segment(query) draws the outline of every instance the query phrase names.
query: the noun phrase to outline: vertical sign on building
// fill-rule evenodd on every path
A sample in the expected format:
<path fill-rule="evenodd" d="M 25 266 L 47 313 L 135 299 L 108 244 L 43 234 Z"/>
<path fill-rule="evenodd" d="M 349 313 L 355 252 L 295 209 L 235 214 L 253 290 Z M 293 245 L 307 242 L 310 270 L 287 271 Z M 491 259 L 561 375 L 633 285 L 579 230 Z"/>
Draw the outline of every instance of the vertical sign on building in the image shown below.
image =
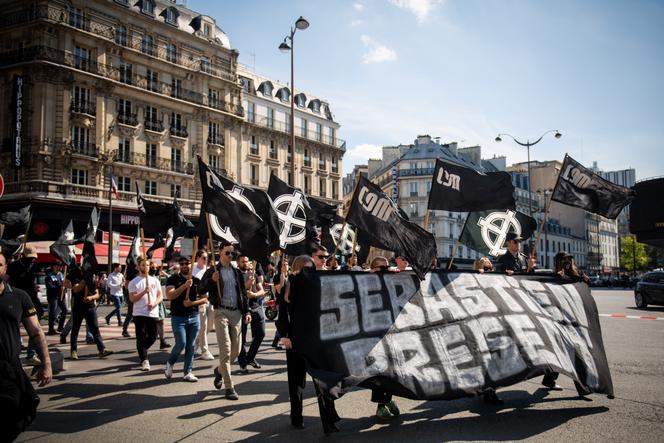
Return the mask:
<path fill-rule="evenodd" d="M 395 161 L 392 166 L 393 183 L 392 196 L 393 201 L 398 204 L 398 194 L 397 179 L 398 177 L 397 162 Z"/>
<path fill-rule="evenodd" d="M 113 232 L 112 235 L 112 262 L 117 263 L 121 262 L 120 261 L 120 233 L 118 232 Z"/>
<path fill-rule="evenodd" d="M 12 110 L 14 115 L 12 141 L 12 164 L 15 169 L 18 169 L 22 167 L 22 150 L 23 128 L 23 108 L 24 86 L 24 80 L 22 76 L 16 75 L 14 78 L 14 98 L 12 104 Z"/>

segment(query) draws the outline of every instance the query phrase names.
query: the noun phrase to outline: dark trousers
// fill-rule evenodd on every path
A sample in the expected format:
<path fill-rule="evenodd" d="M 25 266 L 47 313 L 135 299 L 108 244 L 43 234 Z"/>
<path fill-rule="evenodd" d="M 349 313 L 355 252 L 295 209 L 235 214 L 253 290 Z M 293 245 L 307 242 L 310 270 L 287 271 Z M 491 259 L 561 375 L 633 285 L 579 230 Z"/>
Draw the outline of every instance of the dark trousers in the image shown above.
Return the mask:
<path fill-rule="evenodd" d="M 303 394 L 306 383 L 306 367 L 304 358 L 299 354 L 290 350 L 286 350 L 287 364 L 287 372 L 290 402 L 291 406 L 290 418 L 293 425 L 298 425 L 303 423 L 302 408 L 303 410 Z M 321 420 L 324 430 L 328 430 L 333 425 L 340 419 L 336 411 L 334 404 L 334 400 L 323 394 L 314 382 L 318 403 Z"/>
<path fill-rule="evenodd" d="M 57 295 L 48 297 L 49 319 L 49 332 L 55 330 L 55 326 L 56 318 L 59 314 L 58 325 L 58 329 L 63 330 L 68 310 L 63 296 L 62 300 L 58 293 Z"/>
<path fill-rule="evenodd" d="M 96 309 L 95 304 L 75 303 L 72 309 L 72 319 L 73 317 L 72 327 L 70 348 L 73 352 L 77 350 L 77 338 L 83 320 L 84 318 L 89 330 L 100 352 L 105 349 L 98 325 Z"/>
<path fill-rule="evenodd" d="M 560 373 L 554 372 L 550 372 L 545 374 L 542 380 L 542 385 L 549 387 L 555 386 L 557 380 Z M 581 384 L 574 380 L 574 384 L 576 389 L 579 396 L 584 396 L 590 394 L 590 392 L 584 388 Z"/>
<path fill-rule="evenodd" d="M 134 319 L 137 351 L 141 362 L 148 359 L 148 349 L 153 345 L 156 340 L 157 334 L 157 323 L 158 319 L 156 318 L 140 316 L 135 316 Z"/>
<path fill-rule="evenodd" d="M 127 298 L 127 312 L 123 325 L 123 332 L 127 332 L 128 327 L 133 317 L 133 303 Z"/>
<path fill-rule="evenodd" d="M 264 310 L 262 308 L 257 311 L 251 311 L 251 322 L 252 342 L 248 352 L 246 352 L 245 348 L 248 325 L 242 322 L 241 335 L 241 350 L 238 359 L 239 365 L 244 368 L 248 363 L 253 361 L 265 336 L 265 331 L 266 327 Z"/>
<path fill-rule="evenodd" d="M 383 391 L 372 389 L 371 403 L 372 402 L 382 404 L 386 404 L 392 400 L 392 394 L 389 394 Z"/>

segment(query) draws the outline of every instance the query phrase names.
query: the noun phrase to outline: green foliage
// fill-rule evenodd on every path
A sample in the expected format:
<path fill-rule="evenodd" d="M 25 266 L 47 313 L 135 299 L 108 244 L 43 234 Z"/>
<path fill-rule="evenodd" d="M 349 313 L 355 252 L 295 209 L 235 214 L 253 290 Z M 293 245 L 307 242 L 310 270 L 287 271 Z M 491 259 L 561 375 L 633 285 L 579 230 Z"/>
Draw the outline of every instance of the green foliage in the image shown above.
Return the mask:
<path fill-rule="evenodd" d="M 622 268 L 629 272 L 634 271 L 634 264 L 636 264 L 636 270 L 644 270 L 650 262 L 650 258 L 646 251 L 646 245 L 641 243 L 636 242 L 635 236 L 622 237 L 621 245 L 620 260 L 620 264 Z"/>

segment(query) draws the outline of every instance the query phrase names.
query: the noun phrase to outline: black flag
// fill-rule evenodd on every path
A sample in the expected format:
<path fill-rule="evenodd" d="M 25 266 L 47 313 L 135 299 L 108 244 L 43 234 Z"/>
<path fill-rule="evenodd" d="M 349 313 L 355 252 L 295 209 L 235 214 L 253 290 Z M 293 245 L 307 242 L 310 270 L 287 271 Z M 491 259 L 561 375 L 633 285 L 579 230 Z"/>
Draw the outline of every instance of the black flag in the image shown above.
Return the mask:
<path fill-rule="evenodd" d="M 261 218 L 253 212 L 244 204 L 232 197 L 222 188 L 217 185 L 213 177 L 215 173 L 198 157 L 201 185 L 203 193 L 203 200 L 202 205 L 209 221 L 212 234 L 214 239 L 227 241 L 232 244 L 236 244 L 238 249 L 251 258 L 262 261 L 269 255 L 269 242 L 267 234 L 267 227 Z"/>
<path fill-rule="evenodd" d="M 566 154 L 557 182 L 552 195 L 552 200 L 568 205 L 577 207 L 610 219 L 615 219 L 623 208 L 629 204 L 635 196 L 635 191 L 631 189 L 611 183 L 583 166 Z"/>
<path fill-rule="evenodd" d="M 61 234 L 59 238 L 49 247 L 50 253 L 67 266 L 72 266 L 76 264 L 76 258 L 74 250 L 75 238 L 72 219 L 68 224 Z"/>
<path fill-rule="evenodd" d="M 126 260 L 126 273 L 127 281 L 129 281 L 135 277 L 138 272 L 136 268 L 137 267 L 138 257 L 142 255 L 140 247 L 140 243 L 141 239 L 140 234 L 140 226 L 137 226 L 137 231 L 132 241 Z"/>
<path fill-rule="evenodd" d="M 402 255 L 410 262 L 413 269 L 421 279 L 430 268 L 432 261 L 436 256 L 436 246 L 434 236 L 419 226 L 402 218 L 399 214 L 398 207 L 380 188 L 362 175 L 353 195 L 348 214 L 347 221 L 357 227 L 363 236 L 369 237 L 374 245 L 379 244 L 384 249 L 390 250 Z"/>
<path fill-rule="evenodd" d="M 87 227 L 83 243 L 82 260 L 81 266 L 83 274 L 83 277 L 91 292 L 95 286 L 94 283 L 94 275 L 97 271 L 98 263 L 96 257 L 94 245 L 96 233 L 99 222 L 99 213 L 95 205 L 92 210 L 92 212 Z"/>
<path fill-rule="evenodd" d="M 272 200 L 280 222 L 280 248 L 285 250 L 290 255 L 310 254 L 314 245 L 319 244 L 318 235 L 316 228 L 316 216 L 310 205 L 307 197 L 302 191 L 287 184 L 272 174 L 269 181 L 268 194 Z"/>
<path fill-rule="evenodd" d="M 492 209 L 515 209 L 515 203 L 513 195 L 514 189 L 510 174 L 506 172 L 494 172 L 482 173 L 470 168 L 448 163 L 437 159 L 429 196 L 428 209 L 460 212 L 477 211 Z"/>
<path fill-rule="evenodd" d="M 148 259 L 152 259 L 153 256 L 155 251 L 166 246 L 166 243 L 163 235 L 161 234 L 157 234 L 154 238 L 154 240 L 151 246 L 146 250 L 146 254 L 145 254 Z"/>
<path fill-rule="evenodd" d="M 137 183 L 136 182 L 137 198 L 137 202 L 140 218 L 140 225 L 146 235 L 151 236 L 155 236 L 159 234 L 164 234 L 171 226 L 173 209 L 172 205 L 146 200 L 143 196 Z"/>
<path fill-rule="evenodd" d="M 231 180 L 213 171 L 211 178 L 219 187 L 227 192 L 229 196 L 237 200 L 246 206 L 260 218 L 262 219 L 265 224 L 270 245 L 269 247 L 270 251 L 279 249 L 279 236 L 280 232 L 279 223 L 279 219 L 276 211 L 269 196 L 265 191 L 239 185 Z"/>
<path fill-rule="evenodd" d="M 0 213 L 0 234 L 0 238 L 10 239 L 14 239 L 25 234 L 31 219 L 31 205 L 28 205 L 18 210 Z"/>
<path fill-rule="evenodd" d="M 164 243 L 165 250 L 163 262 L 169 262 L 173 255 L 175 243 L 179 238 L 192 236 L 191 235 L 195 232 L 196 228 L 185 216 L 180 207 L 176 197 L 173 202 L 172 211 L 172 218 L 171 223 L 172 227 L 167 231 Z"/>
<path fill-rule="evenodd" d="M 486 211 L 474 212 L 469 213 L 458 241 L 483 255 L 490 255 L 496 257 L 500 256 L 506 252 L 505 241 L 505 237 L 508 232 L 515 232 L 521 236 L 524 240 L 530 238 L 537 228 L 537 223 L 535 219 L 527 215 L 520 212 L 507 209 L 503 211 L 498 210 L 494 211 L 490 210 Z"/>

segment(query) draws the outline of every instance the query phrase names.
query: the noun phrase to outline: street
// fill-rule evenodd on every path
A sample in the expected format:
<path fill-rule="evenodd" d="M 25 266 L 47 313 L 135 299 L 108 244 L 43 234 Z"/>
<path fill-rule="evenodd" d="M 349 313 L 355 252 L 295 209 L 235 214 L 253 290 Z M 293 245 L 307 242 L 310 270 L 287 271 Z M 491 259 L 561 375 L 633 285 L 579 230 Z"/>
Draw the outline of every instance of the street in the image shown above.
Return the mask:
<path fill-rule="evenodd" d="M 633 291 L 594 289 L 593 294 L 597 303 L 605 346 L 615 389 L 615 400 L 602 395 L 591 395 L 592 402 L 577 400 L 573 383 L 564 376 L 558 381 L 565 389 L 559 392 L 549 392 L 542 388 L 538 378 L 498 390 L 505 403 L 503 407 L 485 405 L 480 398 L 433 402 L 396 399 L 401 411 L 401 419 L 387 423 L 377 422 L 369 390 L 356 390 L 337 401 L 340 433 L 324 437 L 312 385 L 308 379 L 304 412 L 305 430 L 290 428 L 284 352 L 269 347 L 276 328 L 269 322 L 266 338 L 257 357 L 263 369 L 252 369 L 249 375 L 233 375 L 240 401 L 228 401 L 212 385 L 214 361 L 194 360 L 194 372 L 200 379 L 198 383 L 182 382 L 182 362 L 177 362 L 172 380 L 166 380 L 163 373 L 168 351 L 159 351 L 157 342 L 151 350 L 151 372 L 139 372 L 134 339 L 123 339 L 114 319 L 109 327 L 103 320 L 102 335 L 115 354 L 105 360 L 97 359 L 95 345 L 79 345 L 80 361 L 65 361 L 66 370 L 55 376 L 51 385 L 38 389 L 41 399 L 37 420 L 17 440 L 84 442 L 97 441 L 169 442 L 184 441 L 284 441 L 324 439 L 328 441 L 458 441 L 494 440 L 567 441 L 663 441 L 664 430 L 664 307 L 634 308 Z M 65 357 L 69 357 L 69 345 L 58 345 Z M 99 309 L 100 318 L 109 308 L 105 306 Z M 168 325 L 168 341 L 174 343 Z M 50 342 L 57 342 L 57 337 L 48 337 Z M 209 339 L 216 343 L 212 332 Z"/>

